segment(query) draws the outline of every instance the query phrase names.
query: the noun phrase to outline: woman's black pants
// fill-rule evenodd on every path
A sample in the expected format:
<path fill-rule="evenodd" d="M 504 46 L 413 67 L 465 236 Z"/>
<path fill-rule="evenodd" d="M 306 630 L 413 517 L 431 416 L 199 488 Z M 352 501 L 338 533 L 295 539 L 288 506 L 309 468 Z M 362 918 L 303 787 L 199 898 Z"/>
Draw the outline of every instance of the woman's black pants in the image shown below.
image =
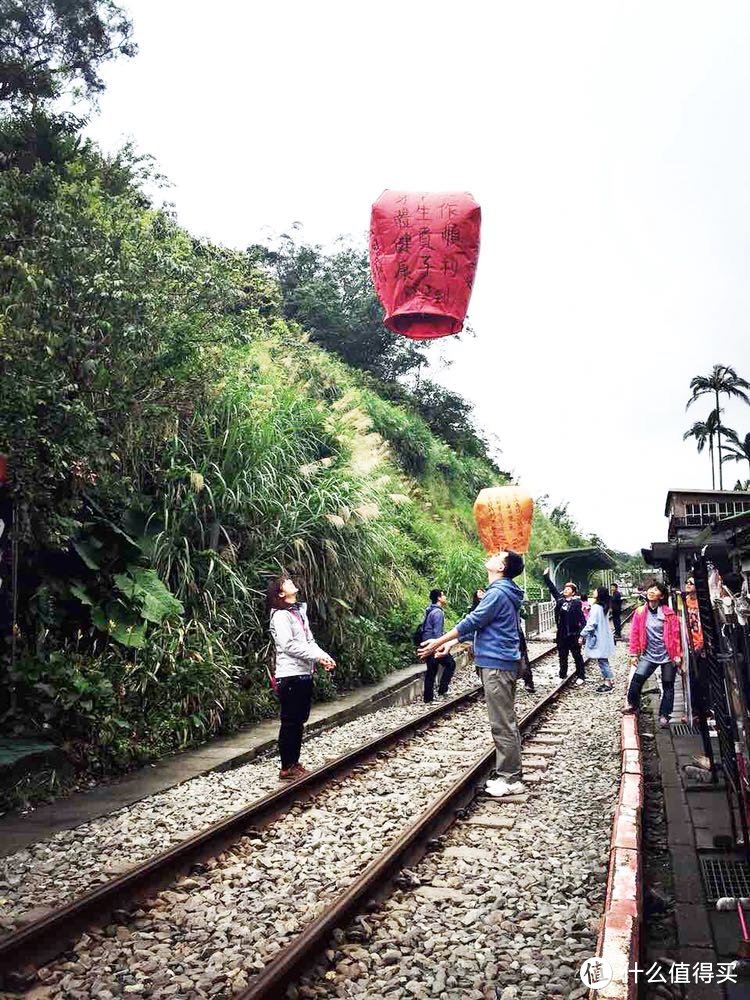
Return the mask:
<path fill-rule="evenodd" d="M 558 634 L 557 639 L 559 662 L 559 675 L 562 680 L 567 676 L 568 670 L 568 658 L 571 653 L 575 664 L 575 671 L 578 678 L 585 680 L 585 668 L 578 637 L 577 635 L 571 636 Z"/>
<path fill-rule="evenodd" d="M 282 677 L 277 680 L 277 692 L 280 702 L 280 727 L 278 741 L 282 770 L 299 763 L 304 725 L 308 720 L 311 707 L 313 680 L 311 675 L 303 676 Z"/>

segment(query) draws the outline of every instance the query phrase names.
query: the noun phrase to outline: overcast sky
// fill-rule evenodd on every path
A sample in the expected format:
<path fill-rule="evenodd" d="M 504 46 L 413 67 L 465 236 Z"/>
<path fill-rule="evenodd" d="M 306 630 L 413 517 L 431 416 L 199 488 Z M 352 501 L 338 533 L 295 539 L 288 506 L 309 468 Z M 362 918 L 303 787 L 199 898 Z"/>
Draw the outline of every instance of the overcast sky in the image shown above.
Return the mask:
<path fill-rule="evenodd" d="M 371 203 L 384 189 L 469 190 L 483 207 L 482 251 L 469 315 L 477 338 L 441 342 L 452 363 L 438 378 L 475 402 L 479 425 L 502 442 L 502 461 L 533 494 L 568 502 L 582 529 L 600 534 L 612 547 L 632 550 L 667 536 L 663 505 L 667 488 L 710 487 L 709 459 L 681 440 L 683 431 L 711 409 L 707 401 L 684 413 L 690 377 L 718 363 L 732 364 L 750 380 L 750 58 L 750 5 L 742 2 L 461 2 L 240 2 L 236 0 L 130 0 L 140 55 L 107 68 L 107 90 L 90 132 L 109 150 L 131 137 L 166 173 L 179 220 L 195 234 L 241 248 L 301 220 L 307 239 L 327 244 L 340 234 L 365 235 Z M 742 434 L 750 430 L 750 407 L 729 403 L 724 418 Z M 749 468 L 732 464 L 724 469 L 730 486 Z"/>

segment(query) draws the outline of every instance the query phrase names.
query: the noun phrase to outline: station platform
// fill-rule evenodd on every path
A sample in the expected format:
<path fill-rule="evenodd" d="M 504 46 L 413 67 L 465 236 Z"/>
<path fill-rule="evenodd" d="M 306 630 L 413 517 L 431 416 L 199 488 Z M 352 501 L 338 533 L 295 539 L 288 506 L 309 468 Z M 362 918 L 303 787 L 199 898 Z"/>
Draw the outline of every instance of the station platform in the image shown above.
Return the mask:
<path fill-rule="evenodd" d="M 737 911 L 717 912 L 716 903 L 720 897 L 750 897 L 750 866 L 744 853 L 734 848 L 729 808 L 722 779 L 716 784 L 702 782 L 685 773 L 705 753 L 700 735 L 681 719 L 684 708 L 678 679 L 675 710 L 669 730 L 658 728 L 658 690 L 652 685 L 653 697 L 644 696 L 640 724 L 644 760 L 645 800 L 643 855 L 644 891 L 643 977 L 651 966 L 660 964 L 669 987 L 675 988 L 666 970 L 668 963 L 676 963 L 671 978 L 678 979 L 677 967 L 691 969 L 689 985 L 684 987 L 690 1000 L 750 1000 L 750 980 L 737 976 L 737 982 L 727 981 L 721 971 L 741 954 L 741 931 Z M 656 982 L 642 986 L 646 997 L 663 995 L 656 991 Z M 695 968 L 704 968 L 704 981 L 696 980 Z M 714 757 L 719 760 L 718 743 L 714 738 Z"/>

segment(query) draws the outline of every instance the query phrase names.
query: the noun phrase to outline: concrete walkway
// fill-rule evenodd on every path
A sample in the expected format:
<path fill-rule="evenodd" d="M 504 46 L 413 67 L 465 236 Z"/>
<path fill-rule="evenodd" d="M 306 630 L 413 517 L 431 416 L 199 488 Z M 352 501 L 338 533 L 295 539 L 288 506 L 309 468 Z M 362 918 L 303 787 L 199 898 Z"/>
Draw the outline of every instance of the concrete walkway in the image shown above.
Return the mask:
<path fill-rule="evenodd" d="M 274 749 L 277 742 L 279 718 L 272 718 L 244 729 L 233 735 L 214 739 L 198 747 L 172 755 L 87 791 L 73 794 L 23 815 L 10 813 L 0 817 L 0 857 L 96 818 L 109 814 L 140 800 L 212 771 L 230 770 Z M 414 664 L 391 673 L 378 683 L 359 688 L 333 701 L 318 703 L 313 706 L 306 734 L 343 723 L 374 710 L 411 701 L 420 695 L 425 665 Z"/>

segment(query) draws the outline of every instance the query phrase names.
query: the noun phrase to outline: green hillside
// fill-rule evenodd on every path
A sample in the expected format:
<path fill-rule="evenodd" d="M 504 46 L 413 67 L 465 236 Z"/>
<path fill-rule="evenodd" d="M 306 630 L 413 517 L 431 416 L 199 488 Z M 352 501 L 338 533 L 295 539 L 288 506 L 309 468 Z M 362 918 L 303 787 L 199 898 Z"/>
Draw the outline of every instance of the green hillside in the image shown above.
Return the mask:
<path fill-rule="evenodd" d="M 298 579 L 310 605 L 315 631 L 340 664 L 333 678 L 318 677 L 318 696 L 380 677 L 412 656 L 409 640 L 433 584 L 447 589 L 453 614 L 462 613 L 484 575 L 470 508 L 479 488 L 504 480 L 469 423 L 434 433 L 424 417 L 430 402 L 403 389 L 397 373 L 357 369 L 320 347 L 321 319 L 310 334 L 288 316 L 289 292 L 256 253 L 238 253 L 194 239 L 143 195 L 145 165 L 127 151 L 108 159 L 81 138 L 78 122 L 31 114 L 5 119 L 0 132 L 0 196 L 2 264 L 0 272 L 0 451 L 8 454 L 18 542 L 18 631 L 3 647 L 2 708 L 5 732 L 48 735 L 85 766 L 126 767 L 277 711 L 267 680 L 269 638 L 262 610 L 267 577 L 284 567 Z M 535 517 L 532 555 L 541 548 L 566 546 L 572 536 L 539 509 Z M 342 315 L 355 353 L 368 331 Z"/>

